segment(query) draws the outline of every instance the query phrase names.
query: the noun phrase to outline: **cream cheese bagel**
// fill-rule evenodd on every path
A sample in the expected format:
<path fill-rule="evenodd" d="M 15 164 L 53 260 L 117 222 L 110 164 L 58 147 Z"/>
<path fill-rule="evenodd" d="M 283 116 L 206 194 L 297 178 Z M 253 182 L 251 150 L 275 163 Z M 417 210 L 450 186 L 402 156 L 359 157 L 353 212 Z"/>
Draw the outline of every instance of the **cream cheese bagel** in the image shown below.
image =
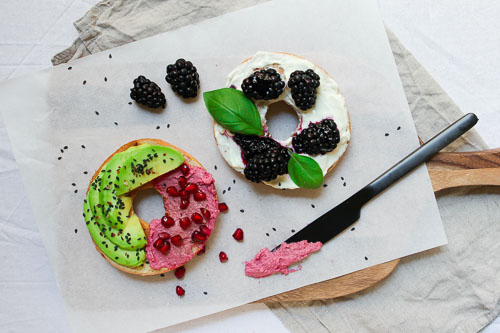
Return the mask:
<path fill-rule="evenodd" d="M 256 106 L 260 115 L 265 137 L 273 139 L 281 145 L 294 151 L 293 138 L 313 124 L 317 124 L 328 119 L 333 120 L 338 130 L 338 142 L 333 150 L 320 154 L 303 154 L 312 158 L 318 163 L 324 176 L 333 168 L 345 152 L 350 140 L 350 122 L 345 100 L 341 93 L 337 84 L 329 74 L 317 65 L 303 58 L 287 53 L 265 52 L 261 51 L 237 66 L 227 77 L 226 87 L 230 87 L 242 90 L 242 82 L 256 71 L 272 68 L 278 72 L 282 81 L 286 84 L 283 91 L 277 98 L 269 100 L 260 100 L 252 99 Z M 276 140 L 269 132 L 266 122 L 266 115 L 270 105 L 281 101 L 285 102 L 294 109 L 298 117 L 298 125 L 290 137 L 284 140 Z M 311 108 L 305 110 L 298 108 L 292 95 L 292 90 L 288 84 L 291 74 L 296 71 L 305 71 L 312 70 L 320 77 L 320 84 L 316 91 L 316 99 Z M 242 148 L 235 141 L 234 134 L 214 121 L 214 134 L 217 145 L 223 157 L 231 167 L 243 174 L 248 162 L 243 158 Z M 262 182 L 275 188 L 286 189 L 294 189 L 299 187 L 292 180 L 287 173 L 278 176 L 272 180 Z"/>

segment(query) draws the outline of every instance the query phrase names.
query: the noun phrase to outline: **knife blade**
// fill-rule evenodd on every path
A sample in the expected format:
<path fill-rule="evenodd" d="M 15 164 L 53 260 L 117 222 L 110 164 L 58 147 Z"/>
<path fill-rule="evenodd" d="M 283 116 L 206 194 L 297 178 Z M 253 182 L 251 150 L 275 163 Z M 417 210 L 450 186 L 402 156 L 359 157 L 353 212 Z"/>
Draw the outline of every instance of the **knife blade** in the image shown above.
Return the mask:
<path fill-rule="evenodd" d="M 370 183 L 343 202 L 338 205 L 315 220 L 284 241 L 286 243 L 292 243 L 305 240 L 309 242 L 321 242 L 323 244 L 341 233 L 352 225 L 360 218 L 362 206 L 422 163 L 428 160 L 435 154 L 465 133 L 477 123 L 478 119 L 475 114 L 469 113 L 452 124 L 403 159 Z M 278 249 L 279 245 L 271 251 Z"/>

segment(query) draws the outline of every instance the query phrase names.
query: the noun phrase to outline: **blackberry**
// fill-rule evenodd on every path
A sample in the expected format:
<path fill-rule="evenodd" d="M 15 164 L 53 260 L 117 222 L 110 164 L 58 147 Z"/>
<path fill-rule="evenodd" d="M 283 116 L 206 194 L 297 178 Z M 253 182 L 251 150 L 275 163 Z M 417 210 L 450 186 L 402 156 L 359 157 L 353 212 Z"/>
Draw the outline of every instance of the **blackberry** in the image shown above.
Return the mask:
<path fill-rule="evenodd" d="M 271 148 L 281 147 L 278 142 L 270 138 L 266 137 L 261 137 L 253 135 L 249 135 L 235 134 L 233 137 L 234 141 L 240 146 L 243 152 L 243 158 L 247 161 L 252 157 L 258 154 L 260 154 L 267 150 Z"/>
<path fill-rule="evenodd" d="M 290 76 L 288 83 L 288 85 L 291 89 L 293 99 L 297 107 L 303 110 L 309 109 L 314 105 L 316 98 L 316 90 L 320 84 L 320 79 L 319 75 L 315 73 L 311 68 L 305 71 L 295 70 Z"/>
<path fill-rule="evenodd" d="M 255 155 L 249 159 L 247 165 L 244 170 L 245 177 L 249 180 L 257 183 L 261 181 L 270 181 L 274 179 L 278 176 L 288 172 L 288 159 L 284 157 L 282 149 L 277 147 L 273 147 Z"/>
<path fill-rule="evenodd" d="M 285 82 L 281 80 L 280 74 L 274 69 L 269 68 L 257 71 L 245 79 L 243 81 L 241 86 L 242 90 L 247 97 L 252 98 L 256 100 L 270 100 L 275 99 L 279 97 L 283 91 L 285 86 Z"/>
<path fill-rule="evenodd" d="M 165 107 L 166 101 L 165 96 L 162 92 L 159 86 L 142 75 L 133 80 L 134 87 L 130 89 L 130 97 L 137 102 L 148 107 L 153 108 Z"/>
<path fill-rule="evenodd" d="M 325 119 L 320 122 L 311 124 L 299 134 L 293 137 L 292 144 L 297 153 L 305 153 L 310 155 L 323 154 L 327 153 L 335 149 L 340 140 L 339 132 L 336 123 L 331 119 Z"/>
<path fill-rule="evenodd" d="M 200 84 L 199 75 L 195 66 L 191 62 L 184 59 L 180 58 L 173 64 L 167 65 L 167 74 L 165 78 L 167 82 L 172 86 L 172 90 L 184 98 L 193 98 L 197 96 Z"/>

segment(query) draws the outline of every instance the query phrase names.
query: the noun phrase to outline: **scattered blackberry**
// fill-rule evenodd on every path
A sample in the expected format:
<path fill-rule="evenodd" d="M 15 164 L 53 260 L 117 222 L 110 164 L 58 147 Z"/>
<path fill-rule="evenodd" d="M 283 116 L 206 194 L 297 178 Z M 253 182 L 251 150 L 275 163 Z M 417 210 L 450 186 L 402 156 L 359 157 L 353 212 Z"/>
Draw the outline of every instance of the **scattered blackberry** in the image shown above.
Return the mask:
<path fill-rule="evenodd" d="M 252 98 L 256 100 L 268 100 L 275 99 L 279 97 L 283 91 L 285 86 L 285 82 L 281 80 L 280 74 L 274 69 L 269 68 L 267 69 L 263 69 L 255 72 L 247 78 L 243 80 L 241 87 L 244 93 L 247 97 Z"/>
<path fill-rule="evenodd" d="M 288 82 L 288 85 L 291 89 L 293 99 L 297 107 L 303 110 L 309 109 L 314 105 L 316 98 L 316 90 L 320 84 L 320 79 L 319 75 L 315 73 L 312 69 L 309 69 L 304 72 L 304 71 L 297 70 L 292 73 Z"/>
<path fill-rule="evenodd" d="M 257 183 L 261 181 L 269 181 L 274 180 L 277 176 L 288 173 L 288 159 L 283 156 L 282 148 L 274 147 L 266 150 L 259 154 L 255 155 L 249 159 L 247 165 L 244 170 L 245 177 L 249 180 Z"/>
<path fill-rule="evenodd" d="M 324 154 L 335 149 L 340 140 L 339 132 L 336 123 L 331 119 L 325 119 L 320 122 L 311 124 L 299 134 L 293 137 L 292 144 L 297 153 L 304 153 L 312 155 L 320 154 Z"/>
<path fill-rule="evenodd" d="M 165 95 L 161 91 L 160 87 L 155 83 L 151 81 L 142 75 L 133 80 L 134 87 L 129 90 L 131 90 L 130 97 L 138 103 L 142 104 L 151 108 L 165 107 L 166 102 Z"/>
<path fill-rule="evenodd" d="M 173 64 L 167 65 L 167 74 L 165 78 L 167 82 L 171 85 L 173 91 L 177 93 L 184 98 L 193 98 L 197 96 L 200 84 L 199 75 L 195 66 L 191 62 L 184 59 L 180 58 Z"/>
<path fill-rule="evenodd" d="M 233 137 L 234 141 L 240 146 L 243 152 L 243 158 L 247 161 L 252 157 L 258 154 L 260 154 L 267 150 L 271 148 L 281 147 L 278 142 L 270 138 L 266 137 L 261 137 L 253 135 L 249 135 L 235 134 Z"/>

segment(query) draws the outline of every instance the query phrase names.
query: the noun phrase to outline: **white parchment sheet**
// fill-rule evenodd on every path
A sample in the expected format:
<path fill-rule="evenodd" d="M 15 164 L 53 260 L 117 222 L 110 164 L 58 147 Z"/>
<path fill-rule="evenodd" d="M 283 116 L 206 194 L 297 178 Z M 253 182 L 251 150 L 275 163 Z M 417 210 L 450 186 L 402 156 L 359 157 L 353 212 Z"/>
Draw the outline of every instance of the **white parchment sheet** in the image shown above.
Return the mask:
<path fill-rule="evenodd" d="M 354 230 L 347 230 L 302 263 L 303 269 L 287 276 L 276 275 L 260 280 L 244 277 L 244 261 L 252 258 L 261 248 L 274 246 L 358 190 L 418 146 L 418 140 L 385 32 L 374 1 L 337 1 L 279 0 L 226 15 L 75 61 L 71 63 L 0 84 L 2 112 L 44 242 L 74 330 L 78 332 L 103 331 L 137 332 L 156 329 L 247 303 L 264 297 L 328 279 L 407 255 L 445 244 L 446 240 L 429 179 L 425 167 L 419 168 L 363 208 L 362 215 Z M 338 83 L 346 99 L 351 118 L 352 140 L 345 157 L 325 179 L 327 186 L 317 190 L 284 191 L 250 183 L 228 166 L 220 155 L 213 139 L 212 122 L 201 97 L 187 103 L 175 96 L 164 79 L 166 65 L 181 57 L 191 60 L 197 67 L 200 74 L 202 91 L 221 88 L 230 70 L 258 50 L 285 51 L 304 56 L 329 72 Z M 230 209 L 227 214 L 221 214 L 205 254 L 197 257 L 186 265 L 187 275 L 180 282 L 171 273 L 154 277 L 137 277 L 120 272 L 103 260 L 94 248 L 82 217 L 82 204 L 90 177 L 103 160 L 120 146 L 130 140 L 147 137 L 161 138 L 195 155 L 214 176 L 220 200 L 228 203 Z M 137 75 L 144 75 L 159 84 L 167 97 L 168 108 L 158 112 L 146 110 L 131 102 L 128 91 Z M 246 238 L 241 244 L 230 237 L 237 227 L 243 228 Z M 187 290 L 183 299 L 175 296 L 175 287 L 178 283 Z M 221 265 L 217 254 L 222 250 L 228 254 L 229 261 Z M 161 207 L 150 208 L 161 213 Z"/>

